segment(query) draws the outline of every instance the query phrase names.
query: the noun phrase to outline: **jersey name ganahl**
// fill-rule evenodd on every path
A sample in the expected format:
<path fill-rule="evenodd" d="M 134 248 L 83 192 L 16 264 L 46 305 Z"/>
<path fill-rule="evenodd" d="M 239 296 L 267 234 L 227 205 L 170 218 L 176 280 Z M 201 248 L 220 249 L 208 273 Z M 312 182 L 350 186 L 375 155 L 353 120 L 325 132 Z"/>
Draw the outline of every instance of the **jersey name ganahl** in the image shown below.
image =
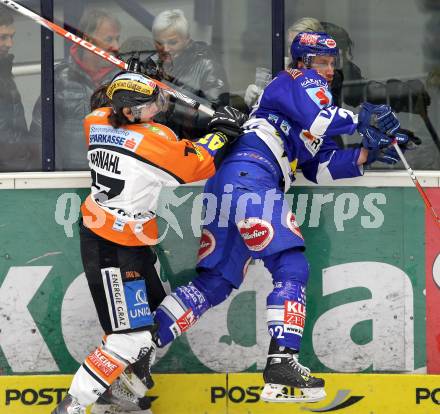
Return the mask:
<path fill-rule="evenodd" d="M 209 134 L 200 144 L 185 140 L 178 141 L 174 132 L 164 125 L 152 122 L 144 124 L 129 124 L 122 128 L 113 128 L 107 120 L 111 112 L 111 108 L 100 108 L 86 117 L 84 123 L 84 130 L 88 146 L 88 157 L 92 180 L 91 193 L 81 207 L 84 225 L 101 237 L 119 244 L 130 246 L 155 244 L 158 237 L 158 230 L 155 215 L 160 191 L 163 186 L 176 186 L 182 183 L 191 182 L 207 179 L 215 173 L 215 162 L 216 152 L 222 149 L 215 134 Z"/>
<path fill-rule="evenodd" d="M 99 150 L 90 154 L 89 158 L 91 163 L 96 167 L 106 170 L 115 174 L 121 174 L 121 171 L 119 169 L 119 160 L 120 160 L 119 156 L 110 152 L 107 152 Z"/>

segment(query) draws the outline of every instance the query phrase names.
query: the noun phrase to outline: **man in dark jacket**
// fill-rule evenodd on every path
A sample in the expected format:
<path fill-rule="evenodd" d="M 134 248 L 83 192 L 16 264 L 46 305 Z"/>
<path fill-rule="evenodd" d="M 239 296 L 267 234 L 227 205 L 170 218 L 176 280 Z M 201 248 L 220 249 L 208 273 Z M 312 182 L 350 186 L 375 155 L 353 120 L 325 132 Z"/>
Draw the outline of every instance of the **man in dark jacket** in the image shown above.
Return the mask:
<path fill-rule="evenodd" d="M 100 57 L 73 44 L 70 50 L 69 58 L 59 63 L 55 68 L 54 80 L 55 84 L 55 170 L 83 170 L 88 169 L 87 150 L 83 134 L 82 123 L 83 119 L 90 111 L 89 100 L 94 90 L 103 83 L 110 81 L 119 70 Z M 79 24 L 79 29 L 83 34 L 84 39 L 113 54 L 117 53 L 119 49 L 120 25 L 119 20 L 102 10 L 91 10 L 85 12 Z M 32 135 L 41 136 L 41 96 L 36 103 L 33 112 L 33 117 L 30 129 Z"/>
<path fill-rule="evenodd" d="M 208 45 L 204 42 L 191 40 L 188 22 L 181 9 L 166 10 L 158 14 L 154 20 L 152 30 L 155 46 L 157 53 L 152 57 L 160 69 L 160 73 L 164 80 L 171 82 L 174 86 L 203 103 L 217 108 L 229 104 L 229 85 L 225 71 Z M 202 119 L 200 114 L 184 105 L 177 103 L 172 109 L 172 115 L 165 123 L 181 136 L 188 137 L 201 135 L 209 119 Z M 180 123 L 176 126 L 176 121 Z"/>
<path fill-rule="evenodd" d="M 30 159 L 31 153 L 28 138 L 28 132 L 21 97 L 12 74 L 12 67 L 14 55 L 8 53 L 13 45 L 13 38 L 15 34 L 14 19 L 11 13 L 6 7 L 2 6 L 0 13 L 0 132 L 0 143 L 1 147 L 0 156 L 0 172 L 20 171 L 30 169 Z"/>

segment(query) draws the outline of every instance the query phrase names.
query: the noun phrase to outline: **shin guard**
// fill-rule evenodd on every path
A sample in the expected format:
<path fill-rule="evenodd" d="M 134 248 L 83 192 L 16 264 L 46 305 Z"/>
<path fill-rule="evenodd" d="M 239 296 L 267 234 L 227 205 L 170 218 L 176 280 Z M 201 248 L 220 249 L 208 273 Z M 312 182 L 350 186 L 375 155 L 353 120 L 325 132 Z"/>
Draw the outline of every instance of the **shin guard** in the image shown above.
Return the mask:
<path fill-rule="evenodd" d="M 69 392 L 73 396 L 83 405 L 86 406 L 96 401 L 108 388 L 111 384 L 124 370 L 127 366 L 128 362 L 104 350 L 103 347 L 99 347 L 89 354 L 74 376 Z"/>

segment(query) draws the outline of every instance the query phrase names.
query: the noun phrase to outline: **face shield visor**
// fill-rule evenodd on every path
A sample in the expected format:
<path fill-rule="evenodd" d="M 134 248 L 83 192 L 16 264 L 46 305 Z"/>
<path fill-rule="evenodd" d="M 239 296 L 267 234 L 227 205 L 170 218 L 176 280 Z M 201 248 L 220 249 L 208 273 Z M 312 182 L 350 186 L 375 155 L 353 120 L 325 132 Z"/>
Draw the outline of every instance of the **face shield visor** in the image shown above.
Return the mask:
<path fill-rule="evenodd" d="M 132 113 L 135 118 L 140 120 L 145 121 L 153 119 L 156 115 L 167 110 L 168 104 L 168 97 L 164 91 L 159 87 L 159 91 L 155 97 L 155 99 L 145 103 L 138 105 L 130 107 Z"/>
<path fill-rule="evenodd" d="M 318 54 L 308 54 L 305 60 L 306 60 L 305 64 L 307 68 L 312 68 L 317 70 L 317 71 L 321 70 L 325 70 L 331 67 L 334 70 L 340 68 L 341 62 L 339 55 L 335 56 L 324 55 Z"/>
<path fill-rule="evenodd" d="M 332 56 L 321 54 L 316 55 L 310 54 L 308 57 L 308 61 L 307 68 L 313 69 L 330 84 L 333 82 L 334 77 L 338 62 L 338 56 Z"/>

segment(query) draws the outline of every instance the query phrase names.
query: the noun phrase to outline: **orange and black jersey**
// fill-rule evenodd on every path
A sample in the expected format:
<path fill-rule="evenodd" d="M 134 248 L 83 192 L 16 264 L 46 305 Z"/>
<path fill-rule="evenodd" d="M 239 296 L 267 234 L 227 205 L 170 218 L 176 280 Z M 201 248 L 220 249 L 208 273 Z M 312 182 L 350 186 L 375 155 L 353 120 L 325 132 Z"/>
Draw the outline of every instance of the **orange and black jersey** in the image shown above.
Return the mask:
<path fill-rule="evenodd" d="M 84 121 L 84 130 L 88 146 L 88 157 L 92 178 L 91 193 L 81 207 L 85 226 L 102 237 L 116 243 L 130 246 L 155 244 L 157 237 L 156 209 L 161 187 L 172 186 L 207 179 L 215 173 L 215 160 L 217 153 L 225 150 L 226 138 L 220 134 L 209 134 L 195 142 L 184 140 L 179 141 L 173 131 L 163 125 L 152 122 L 141 124 L 130 124 L 115 130 L 108 121 L 112 108 L 99 108 L 87 116 Z"/>

